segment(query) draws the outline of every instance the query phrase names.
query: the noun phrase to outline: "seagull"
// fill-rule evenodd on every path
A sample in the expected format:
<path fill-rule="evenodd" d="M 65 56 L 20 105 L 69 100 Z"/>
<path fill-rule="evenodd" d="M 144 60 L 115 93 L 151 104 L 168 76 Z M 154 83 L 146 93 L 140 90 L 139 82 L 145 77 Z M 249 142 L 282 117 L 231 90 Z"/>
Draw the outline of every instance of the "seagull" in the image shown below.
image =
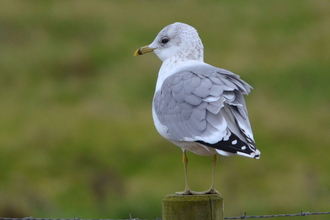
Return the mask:
<path fill-rule="evenodd" d="M 243 95 L 248 95 L 252 87 L 235 74 L 227 70 L 215 67 L 203 61 L 204 47 L 196 29 L 189 25 L 180 22 L 176 22 L 167 26 L 161 30 L 151 44 L 137 49 L 133 56 L 154 52 L 162 62 L 158 75 L 152 107 L 152 114 L 155 126 L 160 135 L 183 150 L 183 158 L 185 181 L 185 191 L 176 193 L 181 195 L 202 194 L 219 194 L 214 185 L 216 164 L 218 160 L 218 154 L 225 156 L 237 155 L 256 159 L 260 159 L 260 151 L 256 148 L 245 102 Z M 212 156 L 213 166 L 212 184 L 209 190 L 202 192 L 191 191 L 188 184 L 187 169 L 187 151 L 203 156 Z"/>

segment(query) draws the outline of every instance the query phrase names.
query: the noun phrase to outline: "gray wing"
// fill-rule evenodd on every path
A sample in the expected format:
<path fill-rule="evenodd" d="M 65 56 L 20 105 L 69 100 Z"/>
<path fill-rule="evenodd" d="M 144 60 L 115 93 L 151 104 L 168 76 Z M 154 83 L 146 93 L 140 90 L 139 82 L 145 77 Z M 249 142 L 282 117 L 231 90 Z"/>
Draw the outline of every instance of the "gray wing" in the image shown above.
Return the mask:
<path fill-rule="evenodd" d="M 195 141 L 205 145 L 233 153 L 240 151 L 248 154 L 255 151 L 253 136 L 243 95 L 249 93 L 252 87 L 238 77 L 239 76 L 226 70 L 217 68 L 210 66 L 197 66 L 189 70 L 181 71 L 172 75 L 165 80 L 160 91 L 155 94 L 154 101 L 154 109 L 160 122 L 168 128 L 168 135 L 174 141 Z"/>

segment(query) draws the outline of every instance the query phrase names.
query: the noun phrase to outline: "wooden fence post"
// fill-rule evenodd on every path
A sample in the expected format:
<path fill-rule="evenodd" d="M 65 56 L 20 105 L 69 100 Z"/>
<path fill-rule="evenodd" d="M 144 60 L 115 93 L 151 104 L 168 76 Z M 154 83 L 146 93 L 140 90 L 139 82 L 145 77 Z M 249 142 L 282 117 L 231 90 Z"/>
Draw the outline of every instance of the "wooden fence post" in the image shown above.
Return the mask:
<path fill-rule="evenodd" d="M 216 194 L 202 195 L 180 195 L 172 194 L 167 196 L 163 199 L 162 208 L 162 220 L 223 220 L 224 216 L 223 211 L 224 213 L 223 199 L 220 195 Z"/>

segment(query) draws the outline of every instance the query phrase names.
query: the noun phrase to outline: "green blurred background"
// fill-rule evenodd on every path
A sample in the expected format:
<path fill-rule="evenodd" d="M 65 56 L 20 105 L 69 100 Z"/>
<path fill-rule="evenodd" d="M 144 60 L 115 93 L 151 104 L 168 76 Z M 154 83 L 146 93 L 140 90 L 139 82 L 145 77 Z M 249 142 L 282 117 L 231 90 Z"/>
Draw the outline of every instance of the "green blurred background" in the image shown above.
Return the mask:
<path fill-rule="evenodd" d="M 225 199 L 225 216 L 238 216 L 246 211 L 248 215 L 258 215 L 321 211 L 330 211 L 330 149 L 330 2 L 326 0 L 259 1 L 230 0 L 220 1 L 202 0 L 198 1 L 144 0 L 129 1 L 45 0 L 2 0 L 0 4 L 0 217 L 26 217 L 71 218 L 75 215 L 84 218 L 128 218 L 130 213 L 134 217 L 154 219 L 161 216 L 161 202 L 165 195 L 184 189 L 183 168 L 181 161 L 181 150 L 161 137 L 155 130 L 151 115 L 151 103 L 160 62 L 154 54 L 133 58 L 134 51 L 139 47 L 149 44 L 164 26 L 177 21 L 188 23 L 198 30 L 205 46 L 205 62 L 230 70 L 239 75 L 254 87 L 250 96 L 246 97 L 250 118 L 258 148 L 262 153 L 260 161 L 239 157 L 221 157 L 218 164 L 216 187 Z M 189 173 L 190 185 L 193 190 L 205 190 L 210 186 L 212 165 L 210 157 L 202 157 L 189 153 Z M 316 219 L 329 219 L 325 215 Z"/>

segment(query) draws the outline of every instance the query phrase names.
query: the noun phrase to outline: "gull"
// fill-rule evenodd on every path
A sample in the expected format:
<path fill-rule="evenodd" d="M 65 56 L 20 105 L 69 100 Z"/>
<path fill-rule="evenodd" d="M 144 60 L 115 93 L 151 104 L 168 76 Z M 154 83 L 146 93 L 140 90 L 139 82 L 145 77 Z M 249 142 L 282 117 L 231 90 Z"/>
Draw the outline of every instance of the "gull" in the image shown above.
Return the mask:
<path fill-rule="evenodd" d="M 155 126 L 160 135 L 174 144 L 182 148 L 185 180 L 185 190 L 176 194 L 188 195 L 195 194 L 217 194 L 214 184 L 216 164 L 218 160 L 218 154 L 225 156 L 237 155 L 256 159 L 260 159 L 260 151 L 256 148 L 245 102 L 243 95 L 248 95 L 252 87 L 235 74 L 227 70 L 215 67 L 204 62 L 204 47 L 196 29 L 184 23 L 177 22 L 167 26 L 161 30 L 151 44 L 137 49 L 134 56 L 154 52 L 162 62 L 158 75 L 152 107 L 152 114 Z M 213 156 L 213 168 L 212 183 L 209 190 L 202 192 L 196 192 L 189 189 L 187 171 L 187 151 L 203 156 Z"/>

